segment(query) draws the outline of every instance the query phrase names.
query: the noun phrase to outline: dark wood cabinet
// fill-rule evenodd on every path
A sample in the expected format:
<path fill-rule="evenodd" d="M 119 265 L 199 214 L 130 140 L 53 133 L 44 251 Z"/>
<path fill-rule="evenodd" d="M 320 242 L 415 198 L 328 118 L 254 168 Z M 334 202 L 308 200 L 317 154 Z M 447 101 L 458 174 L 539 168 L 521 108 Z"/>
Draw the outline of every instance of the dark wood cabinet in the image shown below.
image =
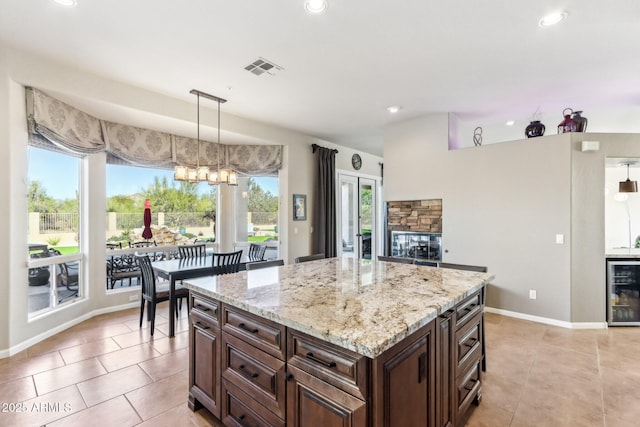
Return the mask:
<path fill-rule="evenodd" d="M 436 374 L 436 392 L 437 396 L 436 405 L 436 423 L 437 427 L 453 427 L 455 418 L 454 391 L 453 385 L 455 378 L 454 371 L 455 371 L 453 342 L 455 337 L 455 331 L 454 322 L 455 310 L 449 310 L 438 317 L 436 333 L 437 337 Z"/>
<path fill-rule="evenodd" d="M 367 407 L 366 402 L 351 395 L 291 365 L 287 381 L 287 425 L 291 427 L 367 427 Z"/>
<path fill-rule="evenodd" d="M 193 411 L 203 405 L 229 426 L 352 427 L 454 427 L 463 425 L 472 403 L 480 402 L 483 329 L 481 292 L 475 293 L 373 359 L 220 302 L 191 292 L 190 354 L 190 389 L 189 406 Z"/>
<path fill-rule="evenodd" d="M 205 405 L 214 416 L 220 417 L 221 390 L 220 377 L 220 356 L 221 352 L 220 337 L 221 333 L 218 318 L 218 304 L 213 301 L 208 301 L 192 295 L 190 301 L 191 306 L 190 329 L 190 367 L 189 378 L 190 388 L 188 405 L 192 410 L 196 410 Z"/>
<path fill-rule="evenodd" d="M 435 350 L 434 321 L 384 353 L 373 361 L 373 416 L 372 425 L 376 427 L 417 427 L 434 426 L 435 420 Z"/>

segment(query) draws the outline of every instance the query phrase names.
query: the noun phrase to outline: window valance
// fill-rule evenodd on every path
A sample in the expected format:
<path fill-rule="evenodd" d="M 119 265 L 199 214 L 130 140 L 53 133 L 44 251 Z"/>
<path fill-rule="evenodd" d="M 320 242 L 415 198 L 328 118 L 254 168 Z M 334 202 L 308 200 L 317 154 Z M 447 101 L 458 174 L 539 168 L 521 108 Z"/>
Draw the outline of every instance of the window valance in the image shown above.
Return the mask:
<path fill-rule="evenodd" d="M 176 165 L 195 166 L 198 158 L 198 141 L 195 139 L 118 123 L 101 120 L 50 96 L 35 88 L 26 88 L 28 125 L 32 144 L 43 146 L 43 138 L 58 147 L 69 151 L 77 155 L 84 155 L 103 151 L 107 152 L 109 158 L 117 158 L 127 164 L 161 168 L 172 168 Z M 214 168 L 218 166 L 231 168 L 243 174 L 254 175 L 274 175 L 282 166 L 282 145 L 232 145 L 220 144 L 220 151 L 216 142 L 200 140 L 200 165 Z M 220 152 L 220 160 L 218 164 L 218 152 Z"/>

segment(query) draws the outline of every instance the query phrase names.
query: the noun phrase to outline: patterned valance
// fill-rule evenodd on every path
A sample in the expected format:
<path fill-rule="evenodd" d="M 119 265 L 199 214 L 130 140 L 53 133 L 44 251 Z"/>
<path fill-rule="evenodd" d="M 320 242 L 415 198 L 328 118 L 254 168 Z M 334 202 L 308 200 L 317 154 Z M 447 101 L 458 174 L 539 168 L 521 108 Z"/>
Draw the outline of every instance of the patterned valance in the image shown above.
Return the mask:
<path fill-rule="evenodd" d="M 218 167 L 229 167 L 242 174 L 253 175 L 274 175 L 282 166 L 282 145 L 232 145 L 218 144 L 213 142 L 201 140 L 198 158 L 198 140 L 195 139 L 113 122 L 103 121 L 52 97 L 37 89 L 27 87 L 27 118 L 32 144 L 42 146 L 43 138 L 55 145 L 76 154 L 84 155 L 104 151 L 108 154 L 108 159 L 116 158 L 131 165 L 161 168 L 171 168 L 176 165 L 195 166 L 198 159 L 201 166 Z M 218 163 L 218 151 L 221 155 Z"/>

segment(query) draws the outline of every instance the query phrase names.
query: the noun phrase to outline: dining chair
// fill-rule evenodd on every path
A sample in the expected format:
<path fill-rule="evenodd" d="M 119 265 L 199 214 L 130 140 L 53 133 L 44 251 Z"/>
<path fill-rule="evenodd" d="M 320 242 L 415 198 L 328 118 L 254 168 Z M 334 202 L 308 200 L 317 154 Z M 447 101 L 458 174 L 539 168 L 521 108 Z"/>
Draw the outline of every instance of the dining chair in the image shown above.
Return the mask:
<path fill-rule="evenodd" d="M 285 262 L 281 259 L 275 259 L 277 260 L 262 261 L 254 262 L 250 262 L 246 264 L 246 269 L 247 271 L 260 269 L 271 267 L 279 266 L 283 266 Z"/>
<path fill-rule="evenodd" d="M 406 264 L 414 264 L 414 259 L 412 258 L 398 257 L 389 256 L 385 256 L 379 255 L 378 257 L 378 261 L 392 262 Z"/>
<path fill-rule="evenodd" d="M 306 262 L 323 259 L 325 258 L 325 254 L 323 253 L 318 253 L 316 254 L 296 257 L 294 260 L 295 263 L 301 263 Z"/>
<path fill-rule="evenodd" d="M 145 254 L 135 254 L 141 273 L 141 296 L 140 327 L 142 327 L 145 303 L 147 303 L 148 309 L 148 316 L 151 322 L 151 326 L 150 331 L 152 337 L 154 333 L 156 304 L 169 300 L 169 287 L 170 285 L 168 281 L 158 282 L 155 275 L 149 256 Z M 188 299 L 189 293 L 188 289 L 176 283 L 174 296 L 181 301 L 183 299 Z M 175 315 L 178 316 L 178 305 L 176 304 L 176 308 Z"/>
<path fill-rule="evenodd" d="M 182 245 L 178 246 L 179 256 L 180 259 L 191 258 L 204 257 L 206 254 L 206 244 L 202 243 L 198 243 L 200 244 L 196 244 Z"/>
<path fill-rule="evenodd" d="M 249 245 L 248 254 L 248 258 L 249 262 L 264 261 L 264 257 L 266 250 L 266 245 L 263 245 L 252 243 Z"/>
<path fill-rule="evenodd" d="M 213 273 L 215 275 L 220 275 L 239 272 L 240 267 L 240 263 L 242 254 L 242 250 L 228 253 L 213 253 L 213 261 L 212 259 Z"/>

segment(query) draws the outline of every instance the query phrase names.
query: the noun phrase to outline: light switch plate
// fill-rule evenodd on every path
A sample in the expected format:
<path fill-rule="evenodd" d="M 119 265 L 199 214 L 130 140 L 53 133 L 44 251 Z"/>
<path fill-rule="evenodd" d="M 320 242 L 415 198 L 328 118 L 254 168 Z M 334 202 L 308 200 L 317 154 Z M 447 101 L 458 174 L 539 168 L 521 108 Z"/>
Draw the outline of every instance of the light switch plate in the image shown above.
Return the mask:
<path fill-rule="evenodd" d="M 556 244 L 564 244 L 564 235 L 562 234 L 556 234 L 555 240 Z"/>

